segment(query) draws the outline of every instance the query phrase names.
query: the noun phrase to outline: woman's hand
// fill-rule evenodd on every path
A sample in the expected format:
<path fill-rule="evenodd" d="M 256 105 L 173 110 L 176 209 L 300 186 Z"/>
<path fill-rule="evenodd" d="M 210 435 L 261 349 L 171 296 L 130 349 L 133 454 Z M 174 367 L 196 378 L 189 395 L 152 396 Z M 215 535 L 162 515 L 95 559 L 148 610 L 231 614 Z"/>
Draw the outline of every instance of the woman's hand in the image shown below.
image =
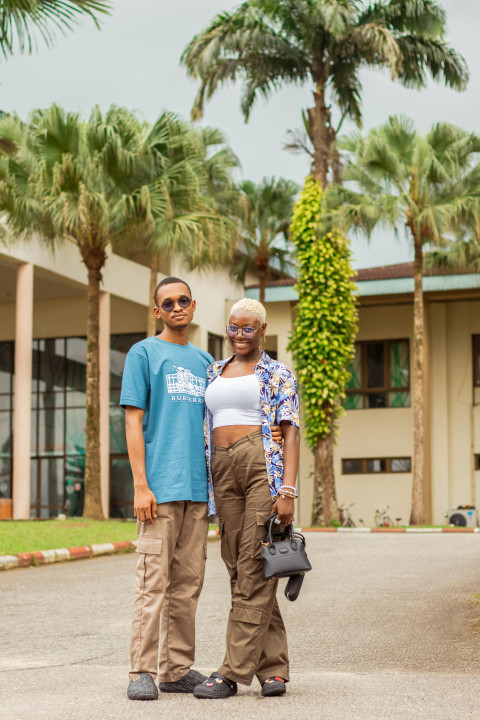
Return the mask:
<path fill-rule="evenodd" d="M 277 513 L 277 517 L 280 521 L 281 524 L 288 525 L 292 523 L 294 518 L 294 499 L 292 498 L 279 496 L 274 504 L 272 508 L 272 513 Z"/>
<path fill-rule="evenodd" d="M 282 445 L 283 441 L 283 435 L 281 427 L 277 425 L 273 425 L 271 429 L 272 434 L 272 438 L 278 445 Z"/>

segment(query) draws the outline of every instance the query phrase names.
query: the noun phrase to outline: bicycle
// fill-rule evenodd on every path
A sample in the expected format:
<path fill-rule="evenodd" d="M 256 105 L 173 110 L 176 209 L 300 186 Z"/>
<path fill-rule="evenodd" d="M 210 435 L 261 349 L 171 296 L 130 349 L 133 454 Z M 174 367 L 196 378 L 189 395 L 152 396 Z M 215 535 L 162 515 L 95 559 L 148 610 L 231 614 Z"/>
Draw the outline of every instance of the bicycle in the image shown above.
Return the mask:
<path fill-rule="evenodd" d="M 388 504 L 386 507 L 380 508 L 375 511 L 375 527 L 389 527 L 393 528 L 396 527 L 400 527 L 401 517 L 395 518 L 395 523 L 392 517 L 387 513 L 390 507 Z"/>
<path fill-rule="evenodd" d="M 338 516 L 341 527 L 348 527 L 352 528 L 356 526 L 351 516 L 350 509 L 355 503 L 349 505 L 343 504 L 338 507 Z"/>

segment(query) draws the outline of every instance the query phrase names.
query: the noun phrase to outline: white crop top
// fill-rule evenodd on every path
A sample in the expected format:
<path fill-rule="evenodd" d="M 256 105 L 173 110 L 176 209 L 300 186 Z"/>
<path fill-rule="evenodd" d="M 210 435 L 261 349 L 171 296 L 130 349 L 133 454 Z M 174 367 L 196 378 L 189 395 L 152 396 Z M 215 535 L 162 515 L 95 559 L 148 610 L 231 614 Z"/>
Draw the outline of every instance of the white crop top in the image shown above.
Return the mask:
<path fill-rule="evenodd" d="M 213 417 L 213 428 L 231 425 L 261 425 L 260 398 L 260 383 L 255 373 L 245 376 L 230 378 L 223 378 L 220 374 L 207 388 L 205 394 L 205 402 Z"/>

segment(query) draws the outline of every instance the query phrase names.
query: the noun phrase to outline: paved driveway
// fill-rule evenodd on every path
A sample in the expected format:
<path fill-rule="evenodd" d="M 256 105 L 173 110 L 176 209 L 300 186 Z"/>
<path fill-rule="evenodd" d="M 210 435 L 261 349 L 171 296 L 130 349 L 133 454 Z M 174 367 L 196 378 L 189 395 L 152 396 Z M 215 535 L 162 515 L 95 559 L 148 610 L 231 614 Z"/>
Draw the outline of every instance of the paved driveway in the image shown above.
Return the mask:
<path fill-rule="evenodd" d="M 472 595 L 480 590 L 480 535 L 380 535 L 308 534 L 308 549 L 315 570 L 307 578 L 299 600 L 292 604 L 281 598 L 290 644 L 292 679 L 285 698 L 262 699 L 256 682 L 249 688 L 241 687 L 238 696 L 224 701 L 199 701 L 190 696 L 161 695 L 157 703 L 134 703 L 127 700 L 128 640 L 135 554 L 6 572 L 0 575 L 0 608 L 2 624 L 0 647 L 0 717 L 4 720 L 119 720 L 161 718 L 184 720 L 248 719 L 257 716 L 263 720 L 345 720 L 410 719 L 453 720 L 480 717 L 480 632 L 474 625 L 480 614 Z M 229 590 L 227 576 L 219 556 L 219 543 L 210 543 L 206 585 L 199 605 L 197 667 L 206 672 L 216 668 L 222 659 Z"/>

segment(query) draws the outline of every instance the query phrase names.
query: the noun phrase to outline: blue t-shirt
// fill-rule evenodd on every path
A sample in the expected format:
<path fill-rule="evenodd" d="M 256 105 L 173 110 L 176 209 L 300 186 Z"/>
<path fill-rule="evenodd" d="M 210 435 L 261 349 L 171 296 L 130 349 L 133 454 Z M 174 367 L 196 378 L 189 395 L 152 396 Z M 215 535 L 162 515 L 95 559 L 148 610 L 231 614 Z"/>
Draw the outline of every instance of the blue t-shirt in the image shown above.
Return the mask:
<path fill-rule="evenodd" d="M 155 337 L 150 337 L 133 345 L 127 356 L 123 375 L 120 405 L 124 408 L 129 405 L 144 409 L 143 430 L 145 445 L 145 460 L 147 483 L 159 503 L 174 501 L 207 501 L 207 478 L 203 429 L 204 399 L 207 366 L 213 361 L 211 355 L 189 343 L 185 345 L 174 344 Z"/>

